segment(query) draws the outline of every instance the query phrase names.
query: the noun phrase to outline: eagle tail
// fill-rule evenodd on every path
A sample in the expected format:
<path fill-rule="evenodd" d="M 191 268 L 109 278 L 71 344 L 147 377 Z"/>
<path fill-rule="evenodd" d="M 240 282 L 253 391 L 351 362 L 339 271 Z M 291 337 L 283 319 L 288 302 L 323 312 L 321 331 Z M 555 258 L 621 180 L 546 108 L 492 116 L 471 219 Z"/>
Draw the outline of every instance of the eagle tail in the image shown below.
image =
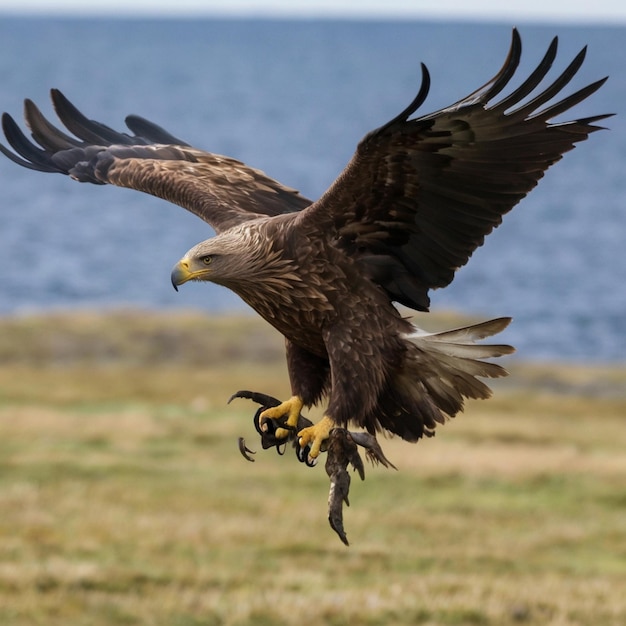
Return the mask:
<path fill-rule="evenodd" d="M 476 342 L 501 332 L 509 325 L 511 318 L 499 318 L 477 324 L 438 333 L 417 332 L 408 336 L 408 349 L 404 365 L 390 381 L 389 387 L 379 400 L 379 422 L 382 427 L 409 441 L 416 441 L 423 436 L 432 436 L 436 426 L 463 410 L 465 398 L 486 399 L 492 395 L 492 390 L 479 378 L 496 378 L 509 374 L 501 365 L 485 360 L 513 353 L 514 347 L 504 344 L 480 344 Z"/>

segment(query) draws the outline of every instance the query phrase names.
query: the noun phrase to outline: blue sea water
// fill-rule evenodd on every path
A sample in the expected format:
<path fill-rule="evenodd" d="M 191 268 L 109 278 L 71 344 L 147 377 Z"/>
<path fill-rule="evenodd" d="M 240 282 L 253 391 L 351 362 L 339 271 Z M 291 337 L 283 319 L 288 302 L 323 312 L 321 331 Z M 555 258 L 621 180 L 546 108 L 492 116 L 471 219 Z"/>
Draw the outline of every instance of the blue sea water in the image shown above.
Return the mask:
<path fill-rule="evenodd" d="M 48 99 L 48 88 L 59 87 L 89 116 L 121 130 L 127 113 L 143 114 L 199 148 L 240 158 L 315 200 L 348 162 L 360 137 L 402 111 L 419 87 L 419 61 L 427 63 L 432 75 L 431 93 L 421 112 L 426 113 L 458 100 L 485 82 L 499 69 L 508 49 L 511 25 L 466 23 L 307 21 L 68 19 L 2 17 L 0 21 L 0 109 L 20 118 L 23 98 L 32 97 L 54 119 Z M 488 238 L 449 288 L 432 293 L 433 309 L 454 309 L 483 316 L 513 315 L 515 321 L 503 338 L 517 346 L 521 357 L 592 362 L 626 360 L 626 115 L 626 31 L 623 27 L 521 26 L 524 49 L 520 78 L 540 60 L 552 36 L 558 33 L 561 45 L 554 75 L 587 43 L 589 55 L 571 90 L 608 74 L 611 78 L 601 91 L 575 109 L 578 116 L 609 112 L 619 113 L 605 123 L 609 127 L 567 155 Z M 30 172 L 0 157 L 0 315 L 59 308 L 128 306 L 158 308 L 193 307 L 219 312 L 245 308 L 235 296 L 220 287 L 192 284 L 175 293 L 168 282 L 171 267 L 189 247 L 212 234 L 205 224 L 179 208 L 130 190 L 77 184 L 63 176 Z"/>

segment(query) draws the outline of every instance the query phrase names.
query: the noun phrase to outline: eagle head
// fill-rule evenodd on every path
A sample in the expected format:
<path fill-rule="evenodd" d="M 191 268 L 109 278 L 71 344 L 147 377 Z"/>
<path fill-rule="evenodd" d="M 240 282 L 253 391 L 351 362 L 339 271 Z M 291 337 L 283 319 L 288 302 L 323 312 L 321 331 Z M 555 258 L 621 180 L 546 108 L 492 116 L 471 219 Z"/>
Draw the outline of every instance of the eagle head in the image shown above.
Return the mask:
<path fill-rule="evenodd" d="M 175 290 L 180 285 L 192 280 L 207 281 L 222 285 L 243 296 L 250 290 L 257 291 L 266 282 L 274 283 L 280 276 L 283 280 L 290 275 L 286 270 L 289 264 L 275 248 L 272 238 L 265 236 L 255 228 L 241 227 L 224 232 L 191 248 L 174 267 L 171 274 L 171 280 Z"/>
<path fill-rule="evenodd" d="M 247 263 L 246 247 L 241 238 L 237 238 L 225 233 L 204 241 L 191 248 L 174 267 L 171 273 L 172 284 L 177 291 L 179 285 L 192 280 L 207 281 L 227 285 L 241 278 Z"/>

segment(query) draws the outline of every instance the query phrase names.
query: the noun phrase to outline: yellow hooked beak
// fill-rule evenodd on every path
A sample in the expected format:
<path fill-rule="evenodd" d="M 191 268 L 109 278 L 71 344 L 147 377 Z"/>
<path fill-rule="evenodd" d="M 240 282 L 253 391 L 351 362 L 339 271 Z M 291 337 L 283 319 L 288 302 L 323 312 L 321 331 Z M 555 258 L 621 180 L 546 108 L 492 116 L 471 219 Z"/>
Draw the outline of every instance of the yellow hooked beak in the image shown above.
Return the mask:
<path fill-rule="evenodd" d="M 197 270 L 191 269 L 189 261 L 186 259 L 182 259 L 173 267 L 171 274 L 171 281 L 175 290 L 178 291 L 178 286 L 183 284 L 191 280 L 199 278 L 208 273 L 208 269 L 204 268 Z"/>

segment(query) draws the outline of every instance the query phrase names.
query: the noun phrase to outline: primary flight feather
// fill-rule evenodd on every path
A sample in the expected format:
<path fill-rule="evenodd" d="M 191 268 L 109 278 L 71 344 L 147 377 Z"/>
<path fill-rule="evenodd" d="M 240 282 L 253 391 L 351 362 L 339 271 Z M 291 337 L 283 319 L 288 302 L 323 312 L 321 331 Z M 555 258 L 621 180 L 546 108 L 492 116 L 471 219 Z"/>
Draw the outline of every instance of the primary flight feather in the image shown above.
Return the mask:
<path fill-rule="evenodd" d="M 363 138 L 348 166 L 316 203 L 237 160 L 196 149 L 145 119 L 130 115 L 125 122 L 133 134 L 121 133 L 85 117 L 57 90 L 51 90 L 55 110 L 71 136 L 53 126 L 30 99 L 24 102 L 30 140 L 8 114 L 3 114 L 3 129 L 12 151 L 0 145 L 0 150 L 14 162 L 34 170 L 66 174 L 79 181 L 131 188 L 164 198 L 193 212 L 212 226 L 217 236 L 193 247 L 173 269 L 171 279 L 176 287 L 190 280 L 207 280 L 229 287 L 285 336 L 292 398 L 262 413 L 261 422 L 287 415 L 287 428 L 296 426 L 301 408 L 328 399 L 323 420 L 299 432 L 300 444 L 309 447 L 311 459 L 318 455 L 333 426 L 353 423 L 373 433 L 382 429 L 412 442 L 434 433 L 435 426 L 462 410 L 465 398 L 488 398 L 491 390 L 479 379 L 505 375 L 505 370 L 488 360 L 514 351 L 510 346 L 476 343 L 503 330 L 510 320 L 506 317 L 438 334 L 420 333 L 394 306 L 395 301 L 418 311 L 428 311 L 430 290 L 447 286 L 485 238 L 561 156 L 600 127 L 595 124 L 608 114 L 555 123 L 551 121 L 595 92 L 607 79 L 599 80 L 555 101 L 582 65 L 586 50 L 582 50 L 558 77 L 540 88 L 557 55 L 556 37 L 538 66 L 515 90 L 497 100 L 517 70 L 521 52 L 521 39 L 514 29 L 510 51 L 499 73 L 481 88 L 451 106 L 421 117 L 412 117 L 427 95 L 431 78 L 422 65 L 422 87 L 413 102 L 395 118 Z"/>

